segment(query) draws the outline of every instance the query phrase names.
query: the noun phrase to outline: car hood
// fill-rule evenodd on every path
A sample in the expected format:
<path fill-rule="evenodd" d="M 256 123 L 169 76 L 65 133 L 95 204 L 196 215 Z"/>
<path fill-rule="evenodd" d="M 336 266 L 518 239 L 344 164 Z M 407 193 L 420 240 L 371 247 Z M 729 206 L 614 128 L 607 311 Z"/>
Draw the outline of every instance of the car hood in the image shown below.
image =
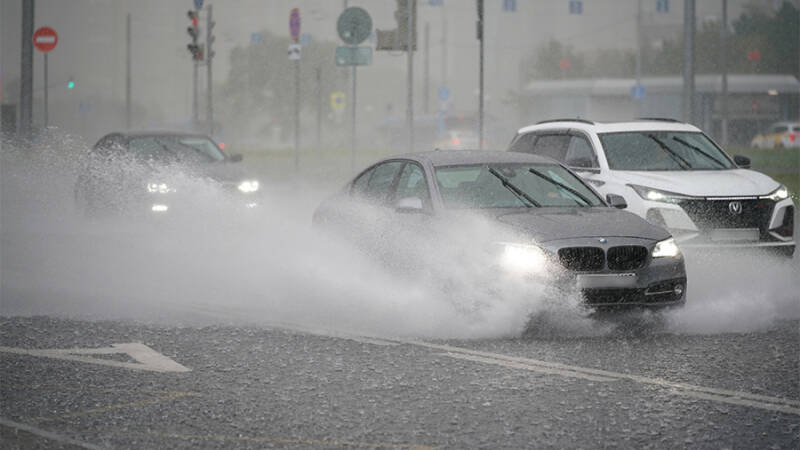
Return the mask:
<path fill-rule="evenodd" d="M 671 235 L 664 229 L 650 223 L 632 213 L 612 208 L 530 208 L 524 212 L 517 211 L 500 213 L 495 216 L 498 221 L 519 231 L 530 235 L 539 242 L 586 237 L 631 237 L 658 240 L 668 239 Z"/>
<path fill-rule="evenodd" d="M 779 187 L 779 183 L 768 176 L 755 171 L 744 169 L 734 169 L 730 170 L 676 171 L 611 171 L 612 175 L 616 180 L 625 184 L 633 184 L 690 196 L 707 197 L 752 196 L 769 194 Z"/>

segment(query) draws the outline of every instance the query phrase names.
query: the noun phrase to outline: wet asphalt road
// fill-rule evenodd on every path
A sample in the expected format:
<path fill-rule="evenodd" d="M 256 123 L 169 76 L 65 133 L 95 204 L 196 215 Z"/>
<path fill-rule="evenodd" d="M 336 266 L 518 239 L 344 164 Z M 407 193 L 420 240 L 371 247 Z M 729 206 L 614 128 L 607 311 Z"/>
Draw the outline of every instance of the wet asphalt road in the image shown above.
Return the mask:
<path fill-rule="evenodd" d="M 0 318 L 0 448 L 197 448 L 535 448 L 546 447 L 569 448 L 800 448 L 800 320 L 781 321 L 758 332 L 682 336 L 647 327 L 619 328 L 617 332 L 595 337 L 554 337 L 532 336 L 511 339 L 431 341 L 386 340 L 267 327 L 181 327 L 110 321 L 90 322 L 40 317 Z M 157 358 L 144 364 L 125 354 L 83 355 L 106 362 L 101 364 L 20 353 L 34 349 L 104 348 L 134 342 L 170 359 L 173 365 Z M 188 371 L 150 371 L 182 367 Z"/>

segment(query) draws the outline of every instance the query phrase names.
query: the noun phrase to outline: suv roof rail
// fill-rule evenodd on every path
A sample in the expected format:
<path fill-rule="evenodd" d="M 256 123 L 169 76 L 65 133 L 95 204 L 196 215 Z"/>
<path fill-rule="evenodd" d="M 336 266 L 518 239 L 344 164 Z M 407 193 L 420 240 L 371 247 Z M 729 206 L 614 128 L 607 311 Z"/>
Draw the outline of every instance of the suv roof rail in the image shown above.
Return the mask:
<path fill-rule="evenodd" d="M 562 119 L 553 119 L 540 121 L 535 124 L 540 124 L 556 122 L 579 122 L 589 124 L 594 126 L 595 122 L 585 119 L 577 118 L 566 118 Z"/>
<path fill-rule="evenodd" d="M 683 121 L 676 119 L 672 118 L 656 117 L 641 117 L 637 119 L 639 120 L 654 121 L 660 121 L 678 123 L 683 123 Z"/>

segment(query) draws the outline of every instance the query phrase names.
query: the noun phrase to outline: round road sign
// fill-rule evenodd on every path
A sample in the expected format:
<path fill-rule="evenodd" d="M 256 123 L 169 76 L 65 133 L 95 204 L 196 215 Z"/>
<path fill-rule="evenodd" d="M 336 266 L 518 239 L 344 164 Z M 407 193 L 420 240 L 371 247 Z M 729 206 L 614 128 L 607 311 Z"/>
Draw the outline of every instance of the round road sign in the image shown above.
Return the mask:
<path fill-rule="evenodd" d="M 56 47 L 58 40 L 58 36 L 55 30 L 49 27 L 42 27 L 37 29 L 33 35 L 33 42 L 35 47 L 40 51 L 46 53 L 52 51 Z"/>
<path fill-rule="evenodd" d="M 337 32 L 341 39 L 346 43 L 352 45 L 358 45 L 369 37 L 371 33 L 372 24 L 370 15 L 362 8 L 358 7 L 349 7 L 342 12 L 338 18 L 337 23 Z"/>
<path fill-rule="evenodd" d="M 291 9 L 290 16 L 289 25 L 291 38 L 295 41 L 297 41 L 299 37 L 300 33 L 300 14 L 298 8 Z"/>

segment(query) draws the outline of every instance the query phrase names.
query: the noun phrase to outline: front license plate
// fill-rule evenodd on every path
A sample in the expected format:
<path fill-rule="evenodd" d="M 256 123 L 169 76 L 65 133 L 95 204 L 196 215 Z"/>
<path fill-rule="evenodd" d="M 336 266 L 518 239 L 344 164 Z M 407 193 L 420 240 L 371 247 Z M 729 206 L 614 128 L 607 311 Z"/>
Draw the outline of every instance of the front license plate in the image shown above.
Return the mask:
<path fill-rule="evenodd" d="M 759 240 L 759 229 L 755 228 L 749 228 L 745 229 L 713 229 L 710 236 L 712 241 L 738 241 L 751 242 Z"/>
<path fill-rule="evenodd" d="M 577 275 L 577 284 L 579 288 L 584 289 L 611 288 L 631 288 L 636 286 L 637 277 L 635 273 L 621 273 L 619 274 L 581 274 Z"/>

